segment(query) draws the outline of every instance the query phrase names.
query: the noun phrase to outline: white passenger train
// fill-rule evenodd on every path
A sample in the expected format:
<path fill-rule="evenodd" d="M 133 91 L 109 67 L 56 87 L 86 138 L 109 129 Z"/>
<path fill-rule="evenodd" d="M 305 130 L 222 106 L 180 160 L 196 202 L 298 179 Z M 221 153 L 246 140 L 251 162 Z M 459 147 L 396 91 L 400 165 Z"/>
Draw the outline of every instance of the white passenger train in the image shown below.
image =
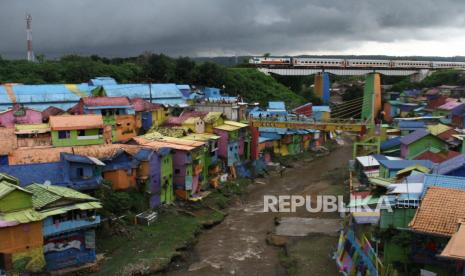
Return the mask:
<path fill-rule="evenodd" d="M 315 67 L 322 68 L 320 67 L 335 68 L 389 68 L 394 69 L 398 68 L 407 69 L 411 68 L 418 69 L 434 69 L 457 68 L 465 69 L 465 62 L 434 61 L 423 61 L 401 60 L 379 60 L 357 59 L 335 59 L 313 58 L 302 58 L 280 57 L 254 57 L 249 60 L 249 64 L 266 67 L 286 67 L 290 66 L 297 67 Z"/>

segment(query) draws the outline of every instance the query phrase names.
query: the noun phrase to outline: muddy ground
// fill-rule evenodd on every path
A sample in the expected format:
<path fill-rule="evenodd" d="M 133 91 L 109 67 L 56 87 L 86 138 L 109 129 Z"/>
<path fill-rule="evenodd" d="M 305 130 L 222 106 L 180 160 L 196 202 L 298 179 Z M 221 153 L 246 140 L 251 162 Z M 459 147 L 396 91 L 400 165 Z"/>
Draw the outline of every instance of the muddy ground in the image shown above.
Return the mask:
<path fill-rule="evenodd" d="M 248 187 L 248 192 L 228 209 L 228 215 L 222 223 L 209 230 L 204 231 L 198 238 L 198 242 L 182 262 L 175 263 L 167 275 L 303 275 L 338 275 L 334 262 L 330 257 L 336 246 L 337 239 L 334 235 L 316 234 L 305 237 L 283 237 L 286 244 L 282 247 L 273 246 L 266 242 L 270 233 L 274 231 L 277 218 L 284 216 L 311 218 L 339 218 L 338 213 L 318 213 L 310 214 L 303 208 L 298 209 L 298 213 L 263 213 L 263 195 L 299 195 L 340 194 L 344 193 L 344 181 L 347 177 L 347 167 L 348 161 L 351 157 L 351 149 L 349 145 L 335 147 L 329 155 L 312 159 L 305 158 L 293 164 L 293 168 L 287 168 L 282 177 L 276 173 L 264 178 L 257 180 L 255 184 Z"/>

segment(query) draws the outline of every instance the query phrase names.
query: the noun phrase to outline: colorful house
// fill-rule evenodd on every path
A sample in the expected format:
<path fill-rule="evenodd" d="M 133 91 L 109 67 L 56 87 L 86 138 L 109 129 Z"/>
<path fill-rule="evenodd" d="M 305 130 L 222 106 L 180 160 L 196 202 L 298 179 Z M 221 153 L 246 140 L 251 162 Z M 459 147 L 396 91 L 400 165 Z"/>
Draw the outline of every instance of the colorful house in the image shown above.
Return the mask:
<path fill-rule="evenodd" d="M 202 177 L 205 166 L 205 143 L 197 141 L 168 137 L 161 137 L 150 139 L 143 136 L 141 137 L 135 137 L 133 140 L 138 144 L 144 147 L 148 147 L 157 150 L 163 148 L 168 148 L 172 149 L 173 155 L 173 181 L 176 194 L 182 198 L 194 200 L 201 197 L 201 183 L 204 181 Z"/>
<path fill-rule="evenodd" d="M 448 101 L 442 105 L 437 107 L 433 112 L 433 116 L 443 116 L 447 118 L 445 119 L 452 119 L 452 113 L 454 112 L 458 114 L 459 113 L 463 113 L 465 110 L 465 104 L 459 101 L 451 100 Z"/>
<path fill-rule="evenodd" d="M 100 144 L 103 144 L 106 139 L 104 139 L 104 130 L 103 132 L 104 124 L 101 115 L 97 115 L 91 114 L 93 115 L 51 116 L 49 122 L 51 129 L 52 139 L 52 143 L 54 147 L 76 146 Z"/>
<path fill-rule="evenodd" d="M 426 192 L 419 208 L 415 216 L 409 225 L 411 230 L 415 233 L 411 243 L 411 260 L 424 269 L 440 275 L 456 275 L 457 268 L 456 263 L 439 257 L 442 251 L 446 246 L 451 237 L 456 233 L 460 226 L 460 222 L 465 216 L 465 190 L 452 189 L 440 187 L 429 187 Z"/>
<path fill-rule="evenodd" d="M 136 119 L 138 128 L 142 128 L 145 131 L 147 131 L 154 126 L 157 127 L 163 124 L 166 118 L 167 111 L 162 105 L 151 103 L 141 98 L 134 98 L 130 100 L 130 101 L 135 111 L 136 115 Z"/>
<path fill-rule="evenodd" d="M 12 108 L 5 111 L 0 112 L 0 127 L 14 127 L 15 124 L 38 124 L 42 123 L 42 114 L 40 111 L 19 105 L 20 104 L 14 104 Z"/>
<path fill-rule="evenodd" d="M 226 121 L 223 125 L 218 126 L 214 128 L 214 133 L 220 136 L 218 143 L 218 156 L 224 159 L 228 167 L 234 166 L 235 163 L 240 162 L 240 156 L 250 156 L 250 138 L 247 134 L 247 124 L 240 123 L 232 121 Z"/>
<path fill-rule="evenodd" d="M 105 126 L 111 126 L 112 130 L 112 137 L 113 141 L 126 141 L 137 135 L 138 130 L 136 122 L 134 107 L 131 104 L 129 98 L 125 97 L 83 97 L 74 107 L 69 110 L 70 113 L 75 114 L 94 114 L 101 115 Z"/>
<path fill-rule="evenodd" d="M 19 179 L 21 184 L 25 186 L 34 183 L 45 183 L 72 188 L 76 190 L 90 190 L 98 188 L 102 182 L 101 169 L 105 164 L 95 158 L 62 152 L 55 152 L 49 148 L 41 148 L 39 149 L 32 149 L 16 150 L 13 154 L 13 158 L 21 158 L 22 155 L 31 156 L 52 154 L 47 158 L 36 158 L 39 163 L 20 164 L 14 165 L 11 164 L 0 166 L 0 170 Z M 14 155 L 20 155 L 16 157 Z"/>
<path fill-rule="evenodd" d="M 65 187 L 61 187 L 50 185 L 31 184 L 25 189 L 32 193 L 32 202 L 34 209 L 45 219 L 42 221 L 43 247 L 43 251 L 46 262 L 46 268 L 50 271 L 79 266 L 96 261 L 96 252 L 95 229 L 100 223 L 100 216 L 95 212 L 102 207 L 98 200 L 90 196 Z"/>
<path fill-rule="evenodd" d="M 418 155 L 426 151 L 431 150 L 442 151 L 446 151 L 447 147 L 444 141 L 437 137 L 433 135 L 427 130 L 417 130 L 412 133 L 408 135 L 401 138 L 401 157 L 407 159 L 413 159 Z"/>
<path fill-rule="evenodd" d="M 103 168 L 103 178 L 106 180 L 111 182 L 112 188 L 114 190 L 124 190 L 132 188 L 133 189 L 137 188 L 137 183 L 136 179 L 137 175 L 137 169 L 139 166 L 139 162 L 130 154 L 123 149 L 119 149 L 114 152 L 111 156 L 107 156 L 100 159 L 105 165 Z"/>
<path fill-rule="evenodd" d="M 442 175 L 455 176 L 465 177 L 465 154 L 461 154 L 453 158 L 447 160 L 441 163 L 437 166 L 435 167 L 434 172 L 434 173 Z"/>
<path fill-rule="evenodd" d="M 405 120 L 401 120 L 400 122 L 399 120 L 398 128 L 400 129 L 402 137 L 403 136 L 405 136 L 417 130 L 421 130 L 426 128 L 426 126 L 425 122 L 421 121 Z"/>
<path fill-rule="evenodd" d="M 20 187 L 18 180 L 10 176 L 4 174 L 0 174 L 0 270 L 12 272 L 38 272 L 42 270 L 45 265 L 45 261 L 43 251 L 43 229 L 41 220 L 44 218 L 33 209 L 33 205 L 32 192 Z"/>
<path fill-rule="evenodd" d="M 293 109 L 293 113 L 307 117 L 311 117 L 312 115 L 312 103 L 309 103 L 302 105 Z"/>
<path fill-rule="evenodd" d="M 397 172 L 410 166 L 417 165 L 418 165 L 431 169 L 433 168 L 434 163 L 428 160 L 378 160 L 379 164 L 380 164 L 379 171 L 379 176 L 383 178 L 395 178 L 397 174 Z"/>
<path fill-rule="evenodd" d="M 15 128 L 16 139 L 18 148 L 25 147 L 39 147 L 50 146 L 52 145 L 51 136 L 51 130 L 49 124 L 16 124 L 14 128 Z"/>
<path fill-rule="evenodd" d="M 136 159 L 140 161 L 140 165 L 137 174 L 139 182 L 146 183 L 146 191 L 150 196 L 150 208 L 153 208 L 161 204 L 168 204 L 174 202 L 173 181 L 173 161 L 171 151 L 169 148 L 158 147 L 157 145 L 149 143 L 143 146 L 148 148 L 142 148 L 135 156 Z"/>

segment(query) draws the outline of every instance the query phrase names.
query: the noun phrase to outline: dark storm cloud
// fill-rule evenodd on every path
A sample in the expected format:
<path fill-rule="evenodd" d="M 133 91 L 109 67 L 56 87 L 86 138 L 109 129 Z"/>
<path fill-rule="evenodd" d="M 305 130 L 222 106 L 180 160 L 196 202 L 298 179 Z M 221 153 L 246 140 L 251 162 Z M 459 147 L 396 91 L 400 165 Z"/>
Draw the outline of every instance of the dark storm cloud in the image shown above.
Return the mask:
<path fill-rule="evenodd" d="M 173 55 L 261 54 L 267 51 L 278 54 L 327 50 L 334 51 L 348 49 L 369 41 L 387 42 L 411 39 L 426 40 L 445 30 L 463 27 L 465 19 L 465 4 L 461 1 L 409 0 L 365 0 L 323 0 L 319 1 L 299 0 L 130 0 L 0 0 L 0 54 L 7 56 L 23 56 L 25 49 L 25 12 L 33 15 L 33 35 L 35 52 L 53 56 L 67 53 L 96 54 L 124 56 L 135 55 L 145 51 L 162 52 Z"/>

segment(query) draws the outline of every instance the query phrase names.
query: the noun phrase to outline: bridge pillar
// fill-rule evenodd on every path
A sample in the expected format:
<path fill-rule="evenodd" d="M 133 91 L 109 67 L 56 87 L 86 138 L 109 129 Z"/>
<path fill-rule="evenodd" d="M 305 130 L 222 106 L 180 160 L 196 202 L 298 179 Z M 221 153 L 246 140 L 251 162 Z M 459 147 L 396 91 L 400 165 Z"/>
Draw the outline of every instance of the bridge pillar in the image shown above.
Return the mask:
<path fill-rule="evenodd" d="M 362 109 L 361 117 L 364 121 L 369 118 L 372 122 L 377 116 L 381 109 L 381 78 L 379 73 L 369 73 L 366 77 L 364 88 L 363 104 Z"/>
<path fill-rule="evenodd" d="M 418 83 L 422 81 L 424 79 L 432 74 L 432 71 L 428 69 L 421 69 L 416 73 L 411 75 L 410 78 L 411 82 Z"/>
<path fill-rule="evenodd" d="M 319 97 L 322 101 L 323 106 L 324 105 L 328 105 L 329 104 L 330 96 L 330 89 L 329 74 L 324 72 L 315 75 L 314 80 L 314 91 L 315 95 Z"/>

